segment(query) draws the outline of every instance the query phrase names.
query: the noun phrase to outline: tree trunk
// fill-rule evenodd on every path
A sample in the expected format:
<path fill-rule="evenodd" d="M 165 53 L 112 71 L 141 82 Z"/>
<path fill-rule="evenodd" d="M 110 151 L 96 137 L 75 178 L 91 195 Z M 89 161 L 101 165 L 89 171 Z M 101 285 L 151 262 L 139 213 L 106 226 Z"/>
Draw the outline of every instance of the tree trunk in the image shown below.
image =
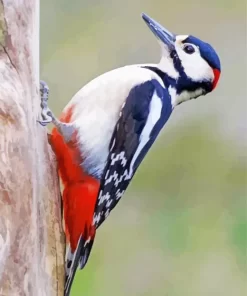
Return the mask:
<path fill-rule="evenodd" d="M 39 78 L 39 0 L 0 0 L 0 295 L 15 296 L 38 296 L 63 295 L 64 279 L 64 237 L 61 225 L 60 193 L 54 154 L 48 143 L 46 129 L 37 123 L 40 113 Z"/>

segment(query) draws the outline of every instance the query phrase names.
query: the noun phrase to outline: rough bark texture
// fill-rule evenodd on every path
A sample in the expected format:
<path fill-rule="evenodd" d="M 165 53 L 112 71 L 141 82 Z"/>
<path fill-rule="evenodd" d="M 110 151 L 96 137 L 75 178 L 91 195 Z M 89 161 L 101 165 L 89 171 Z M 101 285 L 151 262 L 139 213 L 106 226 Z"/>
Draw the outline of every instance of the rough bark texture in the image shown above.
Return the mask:
<path fill-rule="evenodd" d="M 40 112 L 39 85 L 39 0 L 0 0 L 0 295 L 17 296 L 27 295 L 36 296 L 63 295 L 64 279 L 64 236 L 61 228 L 59 200 L 60 196 L 55 162 L 52 151 L 47 141 L 46 129 L 40 126 L 37 122 Z"/>

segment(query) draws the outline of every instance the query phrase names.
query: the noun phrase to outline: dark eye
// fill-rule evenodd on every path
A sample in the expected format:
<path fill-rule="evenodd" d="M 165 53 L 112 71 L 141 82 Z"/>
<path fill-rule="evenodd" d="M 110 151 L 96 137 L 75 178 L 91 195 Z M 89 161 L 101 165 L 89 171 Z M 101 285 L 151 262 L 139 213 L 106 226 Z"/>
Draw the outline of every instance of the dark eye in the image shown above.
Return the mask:
<path fill-rule="evenodd" d="M 187 54 L 193 54 L 195 52 L 195 48 L 191 45 L 185 45 L 183 49 Z"/>

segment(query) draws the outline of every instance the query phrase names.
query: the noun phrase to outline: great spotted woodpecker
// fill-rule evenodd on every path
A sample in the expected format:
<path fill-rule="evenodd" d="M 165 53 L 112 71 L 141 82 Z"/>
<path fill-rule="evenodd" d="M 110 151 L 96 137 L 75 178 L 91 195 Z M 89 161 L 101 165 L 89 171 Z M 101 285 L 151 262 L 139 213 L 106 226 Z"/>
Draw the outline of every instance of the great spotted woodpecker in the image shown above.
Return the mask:
<path fill-rule="evenodd" d="M 66 278 L 65 295 L 69 295 L 71 286 L 77 267 L 82 269 L 87 262 L 94 241 L 97 228 L 101 225 L 122 197 L 141 162 L 170 116 L 175 106 L 183 102 L 211 92 L 216 86 L 220 76 L 221 67 L 219 58 L 212 46 L 191 35 L 175 35 L 169 32 L 158 23 L 146 15 L 142 14 L 143 19 L 159 41 L 162 51 L 162 56 L 159 64 L 145 64 L 126 66 L 106 73 L 93 80 L 76 93 L 63 111 L 60 120 L 56 119 L 52 112 L 47 106 L 48 88 L 45 83 L 41 81 L 42 116 L 44 120 L 39 122 L 44 126 L 51 121 L 55 125 L 50 140 L 57 159 L 60 176 L 64 185 L 63 198 L 65 229 L 68 246 L 66 262 Z"/>

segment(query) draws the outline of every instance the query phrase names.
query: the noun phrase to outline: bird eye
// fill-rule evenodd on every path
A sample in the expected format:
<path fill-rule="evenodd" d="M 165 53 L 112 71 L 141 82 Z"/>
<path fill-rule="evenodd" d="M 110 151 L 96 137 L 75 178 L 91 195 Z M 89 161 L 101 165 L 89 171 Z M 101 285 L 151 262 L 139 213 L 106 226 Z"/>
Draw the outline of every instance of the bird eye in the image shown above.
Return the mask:
<path fill-rule="evenodd" d="M 195 52 L 195 48 L 191 45 L 188 44 L 184 46 L 183 50 L 188 54 L 193 54 Z"/>

